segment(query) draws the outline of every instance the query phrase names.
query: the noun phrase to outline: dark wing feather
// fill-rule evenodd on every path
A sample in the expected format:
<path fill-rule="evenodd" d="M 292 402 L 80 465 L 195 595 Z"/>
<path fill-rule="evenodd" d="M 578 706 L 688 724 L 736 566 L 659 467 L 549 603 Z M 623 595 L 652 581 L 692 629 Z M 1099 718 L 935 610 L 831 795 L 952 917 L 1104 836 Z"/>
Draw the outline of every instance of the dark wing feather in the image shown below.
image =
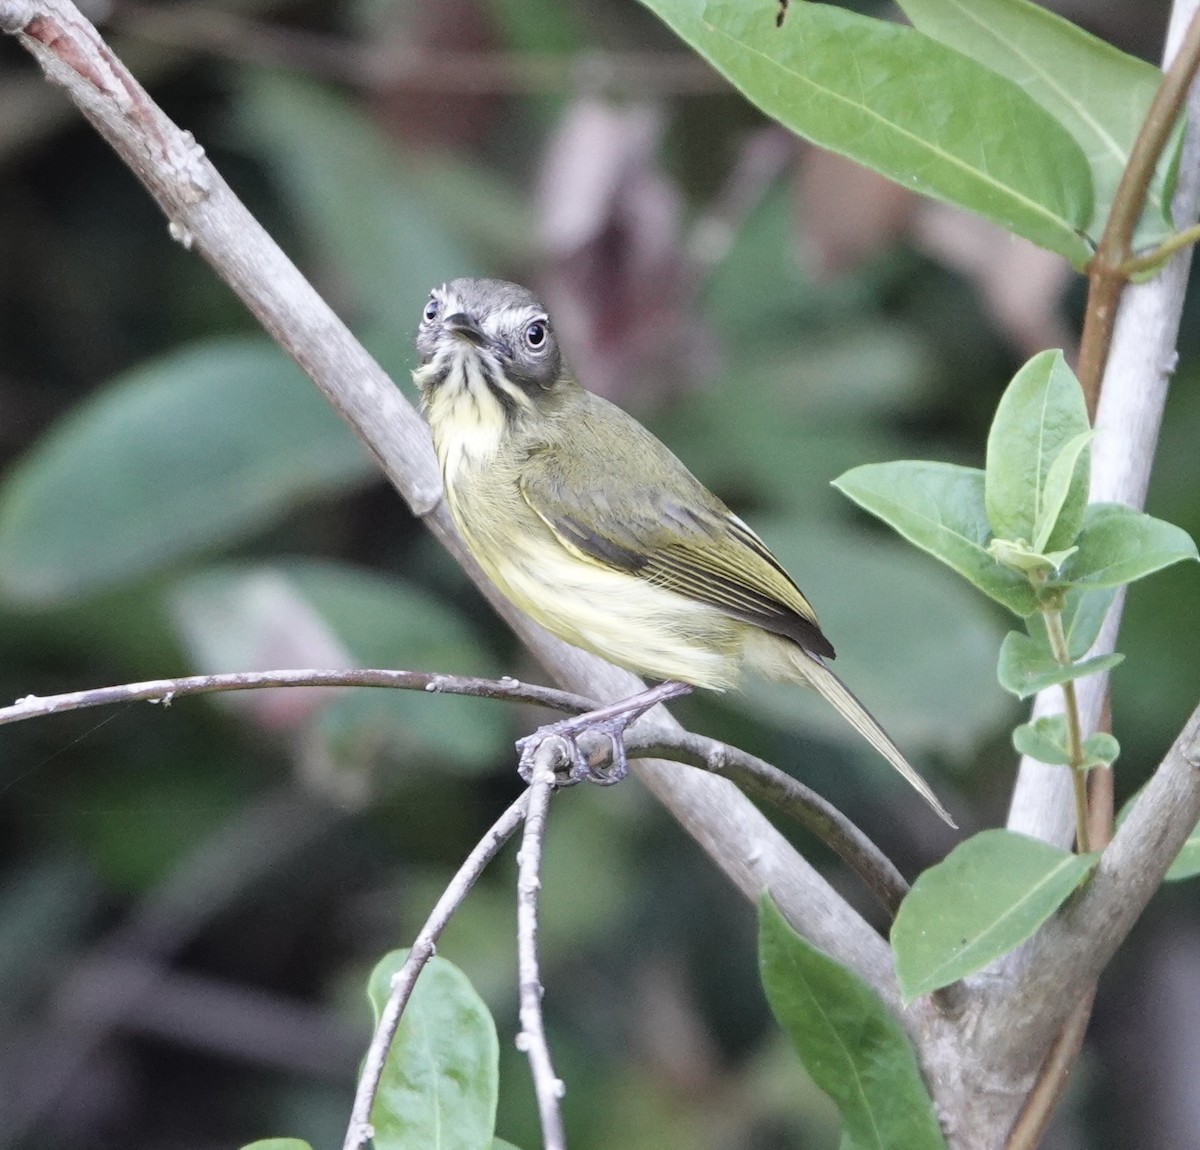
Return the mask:
<path fill-rule="evenodd" d="M 606 450 L 587 459 L 575 456 L 565 460 L 559 450 L 532 449 L 519 477 L 522 496 L 564 547 L 598 564 L 632 574 L 770 632 L 789 638 L 814 655 L 832 657 L 835 651 L 821 631 L 812 607 L 759 537 L 710 492 L 662 444 L 622 412 L 614 429 L 610 409 L 600 428 L 601 433 L 620 432 L 602 441 Z M 628 477 L 649 473 L 659 481 L 652 488 L 631 484 Z"/>

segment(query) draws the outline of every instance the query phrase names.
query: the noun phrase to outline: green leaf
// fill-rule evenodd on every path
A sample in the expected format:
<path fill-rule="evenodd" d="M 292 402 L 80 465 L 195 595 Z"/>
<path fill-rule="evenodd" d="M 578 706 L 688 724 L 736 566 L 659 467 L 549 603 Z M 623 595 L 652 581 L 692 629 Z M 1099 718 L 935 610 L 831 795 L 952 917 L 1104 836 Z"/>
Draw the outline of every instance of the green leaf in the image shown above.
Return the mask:
<path fill-rule="evenodd" d="M 492 1146 L 492 1150 L 519 1150 L 516 1146 L 504 1140 L 498 1138 L 493 1140 Z"/>
<path fill-rule="evenodd" d="M 642 0 L 767 114 L 819 145 L 849 157 L 916 191 L 972 210 L 1083 265 L 1092 252 L 1080 233 L 1092 217 L 1091 177 L 1083 152 L 1067 131 L 1012 82 L 907 27 L 868 18 L 825 4 L 793 4 L 782 28 L 776 28 L 772 4 L 749 5 L 733 0 Z"/>
<path fill-rule="evenodd" d="M 1065 718 L 1060 714 L 1040 718 L 1031 723 L 1021 725 L 1013 730 L 1012 743 L 1017 752 L 1047 764 L 1069 766 L 1071 762 L 1071 756 L 1067 748 L 1068 742 Z"/>
<path fill-rule="evenodd" d="M 1046 474 L 1043 502 L 1034 525 L 1033 546 L 1035 550 L 1047 550 L 1057 526 L 1061 542 L 1071 542 L 1081 525 L 1090 469 L 1086 462 L 1081 472 L 1079 465 L 1080 458 L 1093 436 L 1093 432 L 1089 429 L 1069 440 L 1052 463 Z M 1056 568 L 1075 549 L 1071 547 L 1051 554 L 1062 557 L 1055 562 Z M 1062 515 L 1068 499 L 1072 499 L 1071 519 Z M 1081 496 L 1077 509 L 1073 504 Z"/>
<path fill-rule="evenodd" d="M 493 1141 L 498 1088 L 498 1043 L 493 1017 L 464 974 L 448 961 L 436 956 L 425 965 L 403 1015 L 387 1059 L 371 1115 L 375 1150 L 481 1150 Z M 392 976 L 402 967 L 408 951 L 394 951 L 383 958 L 371 974 L 368 991 L 377 1022 L 389 995 Z"/>
<path fill-rule="evenodd" d="M 1083 521 L 1089 477 L 1086 446 L 1089 424 L 1081 388 L 1059 351 L 1045 351 L 1033 357 L 1017 372 L 1000 401 L 988 436 L 985 489 L 987 519 L 997 539 L 1027 543 L 1040 536 L 1046 541 L 1034 550 L 1070 548 Z M 1049 474 L 1065 451 L 1073 451 L 1077 462 L 1082 455 L 1082 465 L 1071 464 L 1066 476 L 1060 464 L 1052 489 Z"/>
<path fill-rule="evenodd" d="M 1025 634 L 1013 631 L 1008 633 L 1001 646 L 997 676 L 1002 687 L 1022 699 L 1030 697 L 1047 687 L 1078 679 L 1113 668 L 1123 660 L 1123 656 L 1115 653 L 1064 666 L 1057 662 L 1046 644 Z"/>
<path fill-rule="evenodd" d="M 1012 80 L 1068 130 L 1087 156 L 1095 192 L 1095 213 L 1085 230 L 1094 238 L 1100 234 L 1135 139 L 1163 76 L 1158 68 L 1121 51 L 1043 7 L 1021 0 L 899 0 L 900 6 L 919 30 Z M 1169 208 L 1173 169 L 1181 138 L 1182 118 L 1155 172 L 1134 238 L 1134 248 L 1156 245 L 1173 231 Z"/>
<path fill-rule="evenodd" d="M 1083 744 L 1083 762 L 1080 769 L 1089 770 L 1098 767 L 1111 767 L 1120 754 L 1120 748 L 1117 738 L 1106 732 L 1097 732 L 1087 737 Z"/>
<path fill-rule="evenodd" d="M 841 1116 L 846 1140 L 859 1150 L 943 1150 L 945 1144 L 912 1049 L 900 1025 L 864 981 L 813 947 L 789 926 L 767 893 L 759 904 L 759 965 L 768 1002 L 813 1081 L 833 1099 Z"/>
<path fill-rule="evenodd" d="M 1120 504 L 1099 503 L 1088 505 L 1083 528 L 1078 538 L 1078 551 L 1064 565 L 1061 578 L 1068 583 L 1095 588 L 1111 588 L 1130 583 L 1180 561 L 1198 558 L 1196 544 L 1183 529 Z"/>
<path fill-rule="evenodd" d="M 145 576 L 186 557 L 240 540 L 307 501 L 358 486 L 376 472 L 369 455 L 296 367 L 264 338 L 216 340 L 188 347 L 118 378 L 60 422 L 9 475 L 0 492 L 0 589 L 21 603 L 55 605 Z"/>
<path fill-rule="evenodd" d="M 244 1145 L 240 1150 L 312 1150 L 309 1143 L 302 1140 L 290 1138 L 269 1138 Z"/>
<path fill-rule="evenodd" d="M 901 461 L 866 465 L 845 472 L 832 484 L 859 505 L 884 521 L 905 538 L 948 565 L 989 596 L 1023 618 L 1038 609 L 1037 599 L 1027 580 L 996 563 L 988 551 L 990 530 L 985 510 L 985 477 L 980 470 L 939 462 Z"/>
<path fill-rule="evenodd" d="M 1005 830 L 988 830 L 961 843 L 943 861 L 920 875 L 901 905 L 891 931 L 898 980 L 905 1003 L 976 972 L 1027 940 L 1062 904 L 1095 865 L 1099 854 L 1077 856 L 1032 838 Z"/>

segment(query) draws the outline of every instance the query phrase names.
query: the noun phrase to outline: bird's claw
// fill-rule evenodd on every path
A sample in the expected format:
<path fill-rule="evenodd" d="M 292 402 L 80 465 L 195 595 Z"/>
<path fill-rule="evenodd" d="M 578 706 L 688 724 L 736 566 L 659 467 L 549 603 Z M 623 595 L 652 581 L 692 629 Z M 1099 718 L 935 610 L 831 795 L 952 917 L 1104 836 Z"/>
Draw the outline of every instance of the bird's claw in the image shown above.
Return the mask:
<path fill-rule="evenodd" d="M 604 720 L 594 723 L 580 723 L 588 716 L 583 715 L 575 719 L 548 724 L 518 741 L 516 745 L 520 754 L 519 773 L 526 783 L 532 780 L 534 755 L 546 738 L 553 736 L 561 738 L 569 750 L 569 764 L 558 771 L 557 785 L 565 786 L 583 782 L 590 782 L 600 785 L 611 785 L 622 780 L 628 773 L 627 756 L 624 743 L 624 727 L 632 720 L 626 719 L 619 723 L 613 720 Z M 598 745 L 587 749 L 580 745 L 581 738 L 594 733 L 608 737 L 608 754 L 597 754 L 601 749 Z"/>
<path fill-rule="evenodd" d="M 519 771 L 524 782 L 531 782 L 534 754 L 548 736 L 558 736 L 568 745 L 570 761 L 569 768 L 559 772 L 559 786 L 585 782 L 606 786 L 620 782 L 628 774 L 628 761 L 625 743 L 625 733 L 629 725 L 659 703 L 690 691 L 687 685 L 671 681 L 615 704 L 545 725 L 516 743 L 520 756 Z M 608 738 L 609 754 L 600 758 L 581 747 L 579 739 L 592 734 Z"/>

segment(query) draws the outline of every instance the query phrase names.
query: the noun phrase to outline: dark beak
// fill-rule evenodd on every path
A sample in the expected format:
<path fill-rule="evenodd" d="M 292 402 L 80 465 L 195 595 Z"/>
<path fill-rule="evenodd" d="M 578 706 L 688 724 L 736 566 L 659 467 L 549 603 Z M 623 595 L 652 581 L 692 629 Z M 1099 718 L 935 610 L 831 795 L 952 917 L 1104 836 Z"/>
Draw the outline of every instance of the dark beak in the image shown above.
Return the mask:
<path fill-rule="evenodd" d="M 487 339 L 473 319 L 465 313 L 459 312 L 446 317 L 443 321 L 444 330 L 478 347 L 486 346 Z"/>

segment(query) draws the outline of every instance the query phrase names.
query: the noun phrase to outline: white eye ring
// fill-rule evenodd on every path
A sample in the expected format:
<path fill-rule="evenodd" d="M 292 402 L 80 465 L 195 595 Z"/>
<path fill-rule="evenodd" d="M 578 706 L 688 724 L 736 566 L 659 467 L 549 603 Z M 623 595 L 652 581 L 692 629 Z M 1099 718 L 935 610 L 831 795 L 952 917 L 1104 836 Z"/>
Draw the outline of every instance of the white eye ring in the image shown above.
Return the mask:
<path fill-rule="evenodd" d="M 528 324 L 525 329 L 524 336 L 526 346 L 531 350 L 536 352 L 544 350 L 549 338 L 549 327 L 547 319 L 536 319 Z"/>
<path fill-rule="evenodd" d="M 440 311 L 440 301 L 435 297 L 431 296 L 425 306 L 423 313 L 423 320 L 427 323 L 432 323 L 437 317 Z"/>

